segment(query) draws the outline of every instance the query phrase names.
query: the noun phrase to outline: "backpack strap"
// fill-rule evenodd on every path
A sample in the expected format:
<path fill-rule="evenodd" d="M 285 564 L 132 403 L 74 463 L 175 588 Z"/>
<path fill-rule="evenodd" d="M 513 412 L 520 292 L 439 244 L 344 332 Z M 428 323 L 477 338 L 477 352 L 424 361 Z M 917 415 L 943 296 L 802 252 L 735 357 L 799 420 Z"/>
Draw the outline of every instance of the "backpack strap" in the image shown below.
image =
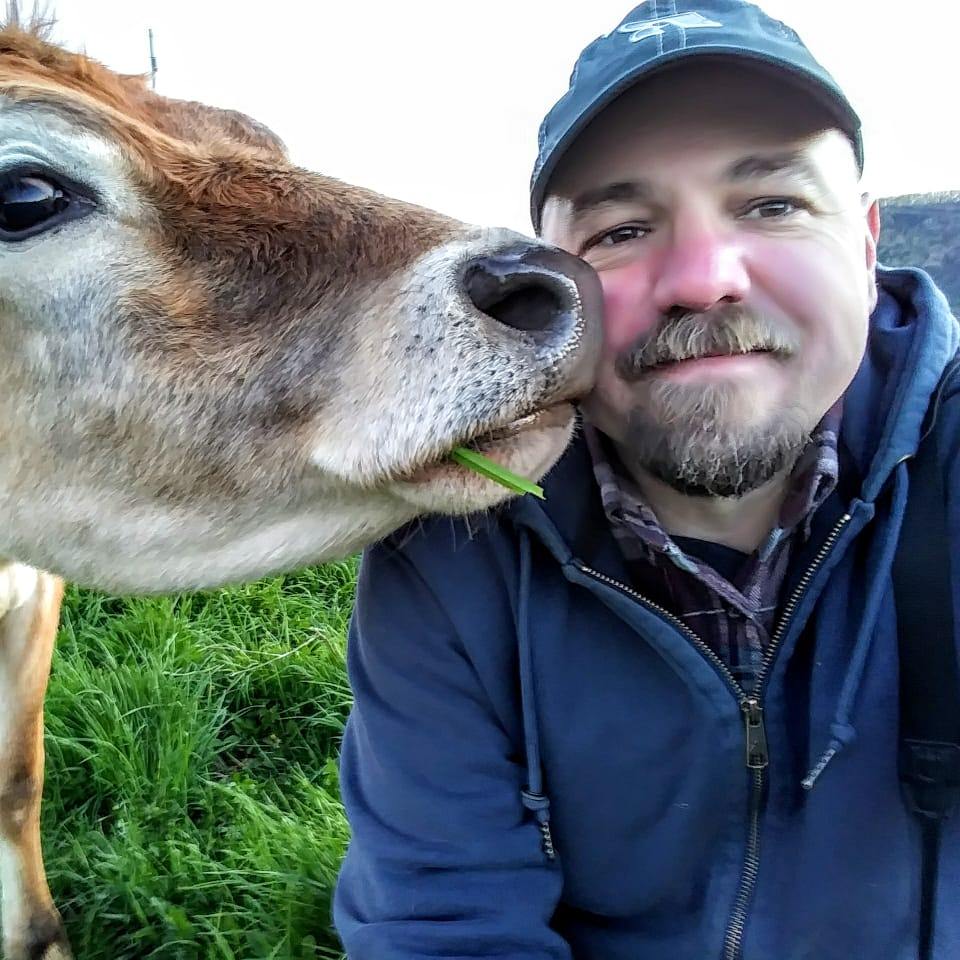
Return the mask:
<path fill-rule="evenodd" d="M 955 358 L 945 371 L 933 399 L 918 450 L 910 467 L 910 484 L 905 515 L 893 567 L 896 602 L 900 681 L 899 777 L 906 804 L 919 821 L 922 835 L 921 900 L 918 958 L 930 960 L 934 940 L 936 893 L 941 825 L 955 810 L 960 800 L 960 666 L 957 661 L 952 594 L 951 557 L 941 444 L 936 423 L 944 391 L 960 366 L 960 359 Z"/>

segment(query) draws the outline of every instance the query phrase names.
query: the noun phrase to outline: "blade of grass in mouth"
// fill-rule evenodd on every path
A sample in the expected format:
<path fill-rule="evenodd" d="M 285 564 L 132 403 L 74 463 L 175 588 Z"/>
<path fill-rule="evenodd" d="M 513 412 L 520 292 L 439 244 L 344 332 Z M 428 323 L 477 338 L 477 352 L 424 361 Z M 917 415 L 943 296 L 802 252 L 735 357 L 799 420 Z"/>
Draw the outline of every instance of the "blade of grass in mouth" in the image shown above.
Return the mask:
<path fill-rule="evenodd" d="M 543 488 L 529 480 L 511 472 L 488 458 L 466 447 L 458 447 L 452 452 L 451 457 L 457 463 L 507 488 L 516 493 L 524 494 L 529 493 L 541 499 L 545 499 Z"/>

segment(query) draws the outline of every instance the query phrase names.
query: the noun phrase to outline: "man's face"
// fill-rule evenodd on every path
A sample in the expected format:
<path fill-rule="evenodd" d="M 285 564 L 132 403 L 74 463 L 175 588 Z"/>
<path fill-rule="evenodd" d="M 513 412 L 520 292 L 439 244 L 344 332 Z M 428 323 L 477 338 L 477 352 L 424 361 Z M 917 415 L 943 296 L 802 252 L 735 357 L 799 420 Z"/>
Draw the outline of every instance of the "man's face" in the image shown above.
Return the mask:
<path fill-rule="evenodd" d="M 850 142 L 797 94 L 747 69 L 716 63 L 685 67 L 651 80 L 614 103 L 580 137 L 553 178 L 543 214 L 543 237 L 589 261 L 600 274 L 605 296 L 605 344 L 597 385 L 584 407 L 588 418 L 615 440 L 627 461 L 686 493 L 734 497 L 759 486 L 790 465 L 819 421 L 851 382 L 864 351 L 868 317 L 877 299 L 874 278 L 877 210 L 863 204 Z"/>

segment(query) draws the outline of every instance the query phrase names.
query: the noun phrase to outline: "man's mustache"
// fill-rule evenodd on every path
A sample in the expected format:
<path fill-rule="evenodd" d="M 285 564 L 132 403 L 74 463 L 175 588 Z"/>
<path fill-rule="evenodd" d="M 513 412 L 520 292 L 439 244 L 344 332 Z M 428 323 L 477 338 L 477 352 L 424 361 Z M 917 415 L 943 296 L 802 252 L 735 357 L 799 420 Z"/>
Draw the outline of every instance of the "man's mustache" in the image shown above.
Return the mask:
<path fill-rule="evenodd" d="M 787 358 L 797 351 L 797 341 L 786 331 L 764 317 L 755 315 L 738 305 L 724 305 L 705 313 L 676 311 L 664 315 L 658 324 L 616 359 L 616 372 L 625 381 L 633 381 L 661 365 L 714 356 L 727 356 L 763 351 Z"/>

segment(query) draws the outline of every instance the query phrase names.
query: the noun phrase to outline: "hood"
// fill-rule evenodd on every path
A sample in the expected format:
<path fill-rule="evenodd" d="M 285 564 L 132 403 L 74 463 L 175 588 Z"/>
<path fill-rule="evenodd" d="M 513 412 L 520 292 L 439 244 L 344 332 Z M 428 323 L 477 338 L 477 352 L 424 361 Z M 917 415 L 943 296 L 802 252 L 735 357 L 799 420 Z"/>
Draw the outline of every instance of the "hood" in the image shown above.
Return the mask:
<path fill-rule="evenodd" d="M 913 269 L 888 269 L 880 267 L 877 272 L 879 299 L 871 318 L 867 349 L 857 375 L 847 391 L 842 432 L 845 444 L 855 459 L 863 484 L 860 496 L 866 503 L 874 501 L 896 465 L 916 452 L 923 420 L 931 397 L 946 366 L 960 346 L 960 329 L 943 294 L 924 271 Z"/>

